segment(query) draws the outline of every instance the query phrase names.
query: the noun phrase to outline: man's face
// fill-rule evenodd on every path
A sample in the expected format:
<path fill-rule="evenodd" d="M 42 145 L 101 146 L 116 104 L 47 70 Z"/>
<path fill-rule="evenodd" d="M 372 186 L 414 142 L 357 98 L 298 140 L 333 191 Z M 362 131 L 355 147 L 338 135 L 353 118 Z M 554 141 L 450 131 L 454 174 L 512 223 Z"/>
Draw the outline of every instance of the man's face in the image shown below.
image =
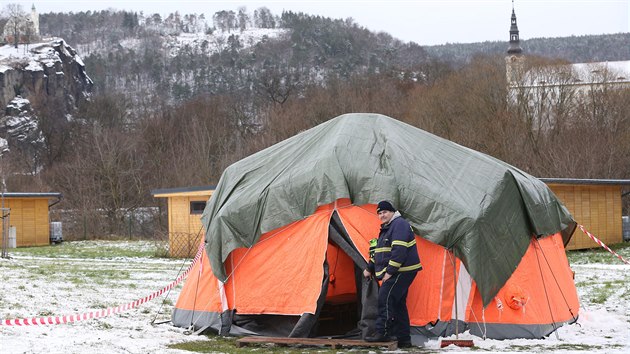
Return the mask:
<path fill-rule="evenodd" d="M 382 210 L 378 212 L 378 216 L 382 224 L 383 223 L 388 223 L 392 218 L 394 214 L 394 212 L 386 210 Z"/>

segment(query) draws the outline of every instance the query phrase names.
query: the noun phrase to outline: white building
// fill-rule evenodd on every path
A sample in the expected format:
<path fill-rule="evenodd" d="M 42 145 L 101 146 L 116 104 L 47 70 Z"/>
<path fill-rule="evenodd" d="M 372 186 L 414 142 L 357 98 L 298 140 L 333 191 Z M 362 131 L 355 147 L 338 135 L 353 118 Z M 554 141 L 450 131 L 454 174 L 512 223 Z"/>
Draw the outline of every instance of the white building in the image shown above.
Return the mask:
<path fill-rule="evenodd" d="M 23 16 L 15 17 L 10 17 L 5 25 L 3 36 L 6 43 L 13 43 L 17 34 L 19 43 L 29 43 L 36 39 L 38 39 L 40 35 L 39 24 L 39 15 L 33 3 L 30 13 Z"/>
<path fill-rule="evenodd" d="M 522 87 L 527 88 L 535 87 L 573 86 L 583 89 L 589 89 L 594 85 L 608 85 L 626 87 L 630 82 L 630 61 L 598 62 L 551 65 L 526 69 L 526 59 L 520 46 L 519 31 L 517 25 L 517 19 L 513 8 L 511 17 L 510 38 L 510 46 L 507 52 L 506 61 L 506 70 L 508 86 L 513 89 Z"/>
<path fill-rule="evenodd" d="M 510 46 L 507 52 L 506 61 L 506 76 L 508 88 L 508 102 L 512 105 L 518 107 L 531 122 L 534 129 L 546 129 L 553 128 L 561 115 L 570 116 L 571 110 L 579 100 L 588 98 L 592 99 L 596 95 L 610 89 L 630 87 L 630 61 L 596 62 L 567 64 L 566 62 L 557 64 L 535 64 L 536 58 L 526 58 L 520 45 L 519 33 L 514 7 L 511 16 L 510 39 Z"/>

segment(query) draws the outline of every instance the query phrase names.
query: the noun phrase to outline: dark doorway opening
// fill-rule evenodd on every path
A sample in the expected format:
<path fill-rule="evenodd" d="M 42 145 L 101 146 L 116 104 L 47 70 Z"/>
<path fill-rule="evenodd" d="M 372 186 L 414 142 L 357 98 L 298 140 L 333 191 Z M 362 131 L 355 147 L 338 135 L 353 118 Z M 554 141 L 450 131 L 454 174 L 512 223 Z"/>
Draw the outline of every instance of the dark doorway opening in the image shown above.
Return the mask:
<path fill-rule="evenodd" d="M 359 318 L 357 294 L 343 294 L 327 299 L 318 318 L 317 336 L 334 336 L 343 335 L 356 329 Z"/>

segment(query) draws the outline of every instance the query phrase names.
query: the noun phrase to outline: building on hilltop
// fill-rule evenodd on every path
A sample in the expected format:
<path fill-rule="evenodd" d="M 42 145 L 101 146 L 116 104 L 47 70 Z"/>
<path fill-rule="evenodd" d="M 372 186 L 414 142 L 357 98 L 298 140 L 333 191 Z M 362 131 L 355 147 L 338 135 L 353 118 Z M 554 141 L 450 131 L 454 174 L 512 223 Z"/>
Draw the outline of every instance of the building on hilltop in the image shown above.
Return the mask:
<path fill-rule="evenodd" d="M 611 89 L 625 89 L 630 88 L 630 61 L 599 62 L 585 63 L 569 63 L 557 60 L 554 61 L 527 56 L 521 47 L 515 11 L 513 5 L 511 17 L 509 49 L 505 58 L 506 64 L 506 76 L 508 92 L 508 103 L 523 112 L 532 125 L 532 130 L 544 130 L 553 129 L 560 114 L 557 108 L 559 104 L 566 108 L 565 115 L 581 101 L 593 98 Z"/>
<path fill-rule="evenodd" d="M 581 90 L 589 90 L 602 85 L 625 88 L 629 87 L 630 81 L 630 60 L 624 61 L 581 63 L 550 65 L 534 67 L 528 63 L 520 44 L 519 31 L 517 24 L 517 18 L 513 6 L 511 15 L 510 38 L 506 59 L 506 73 L 509 89 L 534 88 L 552 88 L 562 86 L 571 86 Z"/>
<path fill-rule="evenodd" d="M 5 43 L 16 43 L 16 37 L 17 39 L 17 43 L 30 43 L 40 38 L 39 21 L 39 15 L 33 3 L 30 13 L 22 12 L 21 7 L 17 8 L 13 13 L 9 12 L 9 18 L 4 28 L 3 36 Z"/>

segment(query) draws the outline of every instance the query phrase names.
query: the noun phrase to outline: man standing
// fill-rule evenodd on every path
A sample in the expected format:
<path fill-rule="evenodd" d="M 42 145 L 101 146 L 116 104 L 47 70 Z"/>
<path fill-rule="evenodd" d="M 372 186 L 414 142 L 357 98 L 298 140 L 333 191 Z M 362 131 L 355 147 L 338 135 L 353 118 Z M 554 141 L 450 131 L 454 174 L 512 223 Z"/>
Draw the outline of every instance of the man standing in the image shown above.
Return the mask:
<path fill-rule="evenodd" d="M 389 201 L 380 201 L 377 207 L 378 216 L 382 224 L 378 238 L 367 268 L 363 273 L 364 277 L 370 278 L 374 275 L 378 280 L 383 280 L 378 295 L 378 316 L 376 322 L 376 335 L 366 338 L 366 341 L 372 342 L 389 341 L 391 336 L 395 336 L 400 348 L 411 347 L 410 324 L 406 301 L 408 290 L 416 275 L 422 268 L 417 250 L 415 237 L 410 225 L 393 206 Z"/>

